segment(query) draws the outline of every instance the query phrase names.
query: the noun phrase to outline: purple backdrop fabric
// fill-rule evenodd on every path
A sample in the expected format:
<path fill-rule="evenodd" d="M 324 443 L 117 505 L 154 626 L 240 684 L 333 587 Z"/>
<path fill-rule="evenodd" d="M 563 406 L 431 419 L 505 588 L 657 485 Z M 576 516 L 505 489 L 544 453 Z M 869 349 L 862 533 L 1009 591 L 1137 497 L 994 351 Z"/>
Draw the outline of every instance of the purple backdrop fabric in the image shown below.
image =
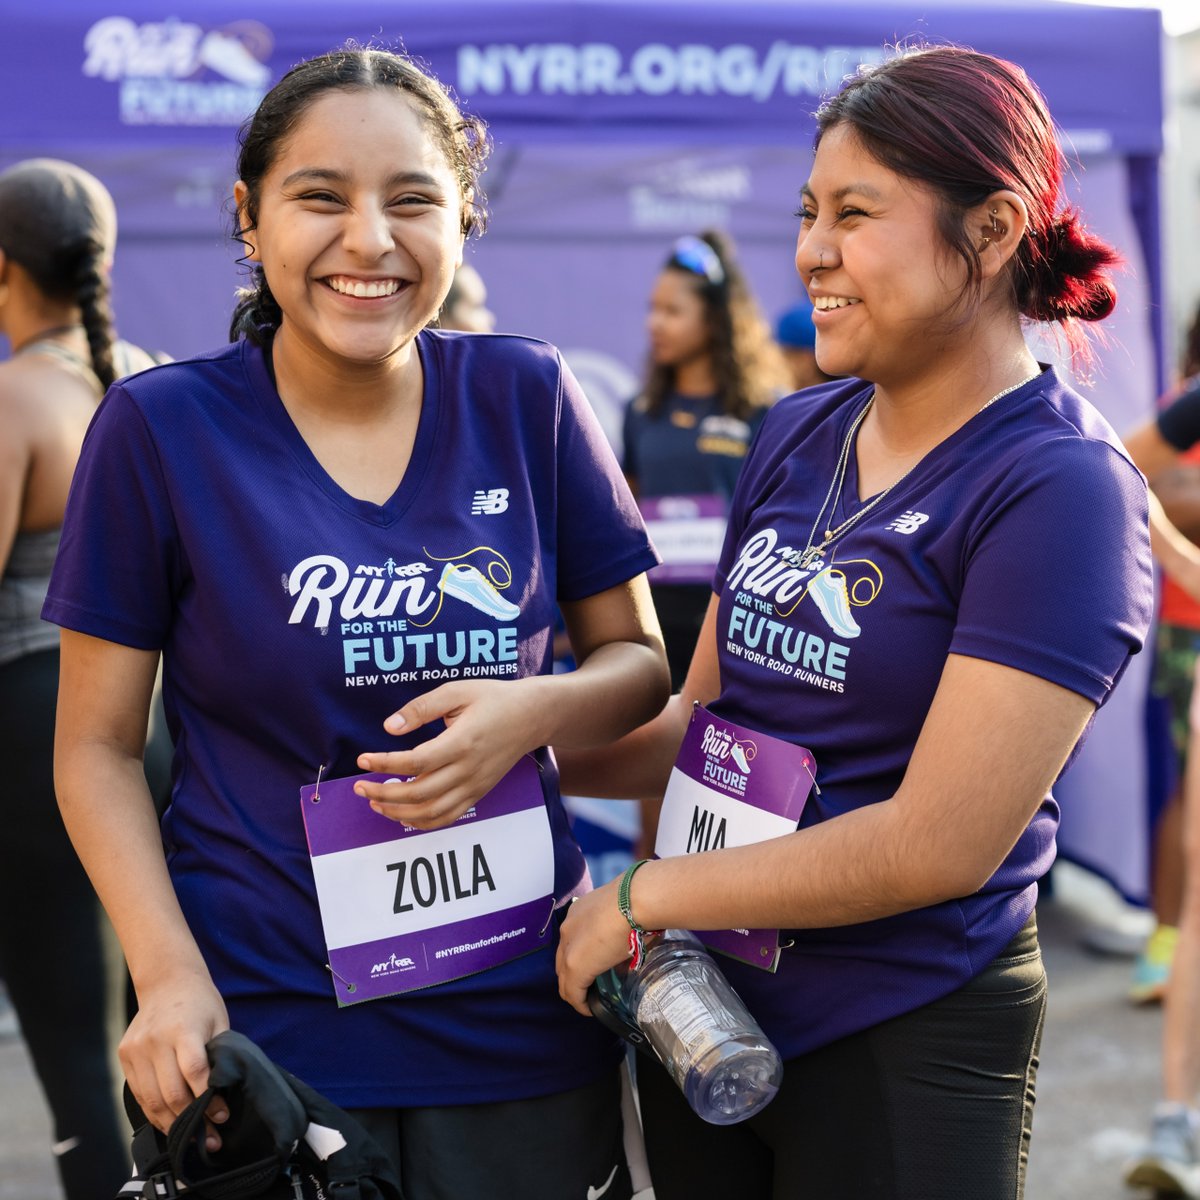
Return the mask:
<path fill-rule="evenodd" d="M 1089 149 L 1155 153 L 1160 146 L 1160 92 L 1144 82 L 1157 77 L 1159 17 L 1151 10 L 1080 8 L 1048 0 L 893 0 L 842 0 L 838 5 L 802 6 L 791 0 L 748 0 L 737 5 L 689 0 L 442 0 L 438 4 L 344 0 L 336 5 L 297 0 L 186 0 L 164 21 L 160 0 L 128 0 L 119 6 L 76 0 L 32 6 L 4 0 L 7 70 L 0 85 L 10 142 L 35 141 L 50 131 L 84 141 L 118 137 L 133 126 L 161 145 L 212 143 L 212 130 L 236 124 L 264 87 L 298 59 L 335 47 L 347 37 L 403 42 L 494 121 L 515 133 L 559 130 L 573 140 L 581 122 L 639 141 L 652 127 L 768 142 L 790 138 L 814 101 L 863 60 L 882 56 L 884 44 L 915 36 L 962 42 L 1019 61 L 1040 82 L 1061 125 L 1093 139 Z M 43 89 L 32 106 L 21 83 L 49 68 L 63 85 Z"/>
<path fill-rule="evenodd" d="M 620 406 L 636 386 L 644 349 L 643 313 L 653 277 L 674 237 L 712 225 L 731 231 L 763 308 L 771 317 L 801 295 L 792 261 L 797 195 L 809 167 L 815 107 L 859 62 L 879 60 L 888 44 L 913 38 L 970 45 L 1020 62 L 1040 86 L 1080 165 L 1073 185 L 1090 224 L 1115 241 L 1130 263 L 1109 349 L 1103 351 L 1092 396 L 1120 432 L 1149 412 L 1163 377 L 1156 162 L 1162 146 L 1161 29 L 1157 12 L 1033 0 L 847 0 L 824 6 L 765 0 L 440 0 L 435 4 L 395 0 L 181 0 L 167 20 L 160 0 L 60 0 L 39 6 L 0 0 L 3 40 L 0 100 L 6 118 L 0 165 L 41 153 L 72 159 L 98 174 L 116 196 L 122 226 L 113 286 L 121 332 L 149 348 L 183 356 L 224 342 L 238 274 L 227 231 L 237 126 L 289 65 L 351 39 L 405 47 L 429 63 L 491 127 L 497 150 L 485 181 L 493 213 L 491 230 L 467 255 L 484 275 L 501 328 L 547 338 L 562 347 L 615 445 Z M 1108 736 L 1094 737 L 1064 784 L 1063 849 L 1107 873 L 1131 897 L 1145 895 L 1145 753 L 1141 719 L 1147 662 L 1142 662 L 1101 715 Z"/>

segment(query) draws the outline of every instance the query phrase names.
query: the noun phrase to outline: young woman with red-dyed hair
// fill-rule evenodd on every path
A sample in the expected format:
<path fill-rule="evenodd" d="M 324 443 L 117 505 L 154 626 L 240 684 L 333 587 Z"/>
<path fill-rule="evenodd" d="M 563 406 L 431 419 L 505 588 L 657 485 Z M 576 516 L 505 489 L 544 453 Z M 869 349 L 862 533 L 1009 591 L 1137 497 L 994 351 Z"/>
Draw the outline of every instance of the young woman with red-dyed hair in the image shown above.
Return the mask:
<path fill-rule="evenodd" d="M 813 751 L 817 785 L 793 834 L 650 861 L 577 901 L 565 923 L 558 958 L 561 994 L 582 1012 L 592 977 L 625 958 L 631 928 L 780 929 L 783 948 L 774 974 L 725 958 L 720 963 L 786 1061 L 781 1092 L 743 1124 L 712 1128 L 695 1117 L 665 1073 L 643 1059 L 638 1082 L 656 1196 L 820 1197 L 824 1200 L 1012 1200 L 1023 1192 L 1045 992 L 1034 914 L 1038 881 L 1052 862 L 1058 810 L 1050 790 L 1146 634 L 1153 608 L 1145 483 L 1104 418 L 1026 347 L 1025 322 L 1057 323 L 1078 358 L 1088 352 L 1079 322 L 1103 319 L 1116 303 L 1109 273 L 1117 258 L 1061 200 L 1063 162 L 1043 99 L 1018 66 L 960 48 L 906 52 L 856 77 L 821 109 L 815 161 L 802 193 L 796 265 L 815 307 L 818 365 L 842 378 L 778 403 L 767 416 L 739 479 L 708 615 L 684 689 L 655 721 L 600 753 L 563 754 L 564 786 L 630 797 L 665 787 L 696 701 L 721 720 Z"/>

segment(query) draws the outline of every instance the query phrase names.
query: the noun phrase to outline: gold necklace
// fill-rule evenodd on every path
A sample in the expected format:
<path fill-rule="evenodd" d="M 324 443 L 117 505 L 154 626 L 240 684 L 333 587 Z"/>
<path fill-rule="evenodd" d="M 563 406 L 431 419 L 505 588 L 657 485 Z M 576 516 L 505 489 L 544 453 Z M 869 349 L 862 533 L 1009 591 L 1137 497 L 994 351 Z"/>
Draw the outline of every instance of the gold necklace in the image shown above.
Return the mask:
<path fill-rule="evenodd" d="M 889 493 L 905 479 L 923 459 L 921 459 L 837 527 L 824 529 L 824 536 L 818 544 L 814 542 L 817 532 L 824 524 L 827 507 L 831 520 L 842 492 L 850 453 L 857 431 L 873 405 L 876 394 L 873 390 L 867 402 L 851 424 L 843 442 L 835 472 L 806 542 L 805 550 L 792 553 L 788 558 L 790 565 L 807 571 L 823 559 L 826 551 L 840 538 L 887 497 Z M 998 393 L 983 404 L 972 417 L 978 415 L 1001 399 L 1036 379 L 1041 373 L 1040 366 L 1037 372 Z"/>

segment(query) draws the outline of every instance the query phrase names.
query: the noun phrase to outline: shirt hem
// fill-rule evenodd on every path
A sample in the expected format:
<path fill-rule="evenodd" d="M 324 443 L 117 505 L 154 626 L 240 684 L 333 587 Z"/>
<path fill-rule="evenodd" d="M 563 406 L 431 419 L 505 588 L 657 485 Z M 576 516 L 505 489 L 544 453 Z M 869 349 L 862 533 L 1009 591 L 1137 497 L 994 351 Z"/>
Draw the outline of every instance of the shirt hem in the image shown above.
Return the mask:
<path fill-rule="evenodd" d="M 621 1053 L 615 1049 L 610 1058 L 595 1061 L 592 1069 L 563 1074 L 558 1072 L 532 1077 L 524 1074 L 510 1079 L 497 1080 L 475 1086 L 463 1085 L 420 1089 L 409 1086 L 401 1090 L 384 1085 L 373 1087 L 340 1086 L 335 1084 L 314 1085 L 325 1097 L 342 1108 L 395 1108 L 477 1104 L 532 1099 L 569 1091 L 592 1084 L 619 1065 Z"/>

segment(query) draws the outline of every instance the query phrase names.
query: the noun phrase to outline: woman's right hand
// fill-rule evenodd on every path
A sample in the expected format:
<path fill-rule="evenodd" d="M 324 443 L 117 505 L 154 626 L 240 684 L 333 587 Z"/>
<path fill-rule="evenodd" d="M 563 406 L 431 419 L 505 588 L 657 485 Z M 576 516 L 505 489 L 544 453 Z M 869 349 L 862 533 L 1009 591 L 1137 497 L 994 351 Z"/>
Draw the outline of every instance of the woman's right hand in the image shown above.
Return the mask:
<path fill-rule="evenodd" d="M 180 971 L 150 985 L 138 988 L 138 1010 L 120 1044 L 118 1053 L 131 1092 L 149 1121 L 165 1134 L 176 1118 L 208 1086 L 209 1066 L 206 1045 L 214 1036 L 230 1028 L 225 1004 L 206 972 Z M 218 1150 L 221 1142 L 214 1128 L 228 1119 L 228 1107 L 218 1097 L 208 1109 L 209 1126 L 207 1149 Z"/>

